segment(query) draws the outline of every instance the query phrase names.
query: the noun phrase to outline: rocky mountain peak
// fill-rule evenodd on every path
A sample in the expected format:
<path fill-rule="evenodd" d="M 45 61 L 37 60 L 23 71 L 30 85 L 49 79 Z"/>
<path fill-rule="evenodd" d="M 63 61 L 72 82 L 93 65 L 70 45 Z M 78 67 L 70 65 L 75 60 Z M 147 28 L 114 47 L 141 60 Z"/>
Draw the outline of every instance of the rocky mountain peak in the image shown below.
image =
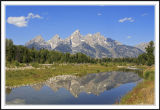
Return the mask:
<path fill-rule="evenodd" d="M 37 42 L 44 42 L 44 40 L 41 35 L 36 36 L 34 39 L 30 40 L 32 41 Z"/>
<path fill-rule="evenodd" d="M 81 38 L 83 36 L 81 35 L 79 30 L 77 30 L 73 32 L 70 37 L 72 39 L 76 37 L 77 38 Z"/>
<path fill-rule="evenodd" d="M 62 41 L 57 33 L 56 35 L 51 38 L 53 39 L 48 40 L 47 43 L 50 44 L 52 49 L 56 47 L 60 41 Z"/>
<path fill-rule="evenodd" d="M 53 40 L 51 41 L 58 39 L 60 39 L 59 35 L 57 34 L 54 36 L 49 40 Z"/>
<path fill-rule="evenodd" d="M 70 37 L 69 37 L 64 41 L 69 43 L 68 44 L 72 46 L 72 47 L 76 47 L 77 46 L 81 43 L 82 37 L 82 35 L 81 35 L 79 30 L 77 30 L 73 32 Z"/>
<path fill-rule="evenodd" d="M 74 31 L 72 35 L 79 34 L 80 34 L 80 31 L 78 29 Z"/>
<path fill-rule="evenodd" d="M 37 36 L 25 44 L 25 46 L 29 47 L 27 48 L 32 48 L 33 47 L 37 49 L 43 49 L 41 48 L 48 49 L 50 50 L 51 49 L 50 45 L 48 45 L 42 37 L 40 34 L 39 36 Z"/>
<path fill-rule="evenodd" d="M 91 36 L 93 35 L 89 33 L 85 36 Z"/>
<path fill-rule="evenodd" d="M 41 35 L 39 35 L 37 36 L 25 44 L 25 45 L 29 45 L 33 43 L 44 43 L 45 42 Z"/>
<path fill-rule="evenodd" d="M 94 34 L 94 36 L 99 37 L 101 36 L 100 32 L 98 32 Z"/>

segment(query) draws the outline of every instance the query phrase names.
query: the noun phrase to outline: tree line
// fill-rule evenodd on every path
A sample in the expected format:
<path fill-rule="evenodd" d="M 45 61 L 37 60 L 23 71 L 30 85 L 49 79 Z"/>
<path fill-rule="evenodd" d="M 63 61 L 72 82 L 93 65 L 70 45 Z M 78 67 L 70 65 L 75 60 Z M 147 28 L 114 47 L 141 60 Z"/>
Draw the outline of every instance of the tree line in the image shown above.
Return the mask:
<path fill-rule="evenodd" d="M 60 63 L 99 63 L 116 62 L 120 62 L 133 63 L 147 65 L 151 66 L 150 65 L 154 64 L 154 46 L 153 41 L 150 42 L 148 46 L 147 48 L 146 46 L 146 52 L 140 55 L 136 58 L 100 58 L 102 59 L 93 58 L 82 53 L 71 54 L 69 53 L 64 53 L 52 50 L 53 51 L 46 50 L 48 49 L 44 49 L 36 50 L 35 48 L 31 48 L 31 49 L 21 45 L 14 45 L 12 40 L 10 39 L 6 39 L 6 61 L 8 62 L 12 62 L 16 61 L 20 63 L 30 63 L 34 62 L 39 63 L 49 63 L 51 64 L 55 62 Z"/>

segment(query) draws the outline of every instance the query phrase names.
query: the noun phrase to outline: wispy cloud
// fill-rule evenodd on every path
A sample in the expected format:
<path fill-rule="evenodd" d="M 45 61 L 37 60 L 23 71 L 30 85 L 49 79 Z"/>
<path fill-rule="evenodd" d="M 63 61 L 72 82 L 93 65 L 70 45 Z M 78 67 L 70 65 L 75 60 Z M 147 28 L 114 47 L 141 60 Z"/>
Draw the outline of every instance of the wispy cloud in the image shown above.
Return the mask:
<path fill-rule="evenodd" d="M 12 24 L 18 27 L 26 27 L 28 25 L 28 21 L 31 19 L 37 18 L 38 19 L 42 19 L 42 17 L 40 15 L 31 13 L 28 13 L 28 16 L 24 17 L 26 16 L 12 17 L 8 17 L 7 22 L 7 23 Z"/>
<path fill-rule="evenodd" d="M 97 13 L 98 16 L 101 16 L 103 14 L 101 13 Z"/>
<path fill-rule="evenodd" d="M 118 20 L 120 21 L 118 22 L 122 23 L 126 21 L 132 22 L 136 21 L 131 17 L 126 17 Z"/>
<path fill-rule="evenodd" d="M 127 36 L 128 39 L 133 38 L 131 36 Z"/>
<path fill-rule="evenodd" d="M 149 13 L 144 13 L 140 16 L 147 16 L 148 14 Z"/>
<path fill-rule="evenodd" d="M 26 18 L 28 19 L 33 18 L 37 18 L 42 19 L 42 17 L 41 16 L 37 14 L 29 13 L 27 17 Z"/>

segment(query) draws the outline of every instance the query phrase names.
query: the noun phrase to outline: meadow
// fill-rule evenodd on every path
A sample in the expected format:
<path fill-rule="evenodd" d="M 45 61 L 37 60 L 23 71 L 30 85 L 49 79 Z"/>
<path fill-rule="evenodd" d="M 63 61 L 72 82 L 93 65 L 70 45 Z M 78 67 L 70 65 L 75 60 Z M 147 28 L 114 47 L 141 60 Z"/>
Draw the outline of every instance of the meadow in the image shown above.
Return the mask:
<path fill-rule="evenodd" d="M 10 64 L 10 69 L 9 67 L 6 71 L 6 86 L 13 86 L 25 84 L 32 84 L 47 80 L 49 78 L 58 75 L 64 75 L 68 74 L 72 75 L 81 76 L 85 75 L 89 73 L 97 73 L 101 72 L 114 71 L 120 69 L 110 64 L 106 65 L 96 64 L 59 64 L 45 65 L 40 65 L 36 63 L 37 64 L 33 63 L 35 64 L 30 64 L 31 66 L 31 68 L 27 69 L 26 70 L 24 64 L 19 64 L 19 66 L 14 66 L 12 63 L 12 67 Z"/>

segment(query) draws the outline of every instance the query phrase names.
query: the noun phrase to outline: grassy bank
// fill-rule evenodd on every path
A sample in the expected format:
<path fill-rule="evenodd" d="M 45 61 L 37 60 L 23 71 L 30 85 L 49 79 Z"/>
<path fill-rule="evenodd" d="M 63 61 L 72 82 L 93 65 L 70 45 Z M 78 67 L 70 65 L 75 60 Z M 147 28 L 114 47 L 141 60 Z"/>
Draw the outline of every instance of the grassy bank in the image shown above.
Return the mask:
<path fill-rule="evenodd" d="M 147 66 L 143 66 L 144 70 L 145 69 L 143 73 L 144 81 L 140 83 L 131 91 L 123 97 L 122 98 L 119 103 L 120 104 L 125 104 L 129 105 L 133 104 L 137 105 L 142 104 L 154 104 L 154 91 L 155 87 L 154 82 L 155 70 L 154 66 L 148 67 Z"/>
<path fill-rule="evenodd" d="M 12 86 L 26 84 L 30 84 L 39 82 L 44 81 L 51 77 L 58 75 L 62 75 L 69 74 L 73 75 L 82 76 L 89 73 L 96 73 L 110 71 L 117 70 L 119 69 L 115 66 L 109 65 L 93 64 L 54 64 L 49 66 L 34 64 L 30 64 L 35 68 L 27 69 L 20 69 L 16 68 L 11 70 L 10 69 L 6 70 L 6 86 Z"/>

